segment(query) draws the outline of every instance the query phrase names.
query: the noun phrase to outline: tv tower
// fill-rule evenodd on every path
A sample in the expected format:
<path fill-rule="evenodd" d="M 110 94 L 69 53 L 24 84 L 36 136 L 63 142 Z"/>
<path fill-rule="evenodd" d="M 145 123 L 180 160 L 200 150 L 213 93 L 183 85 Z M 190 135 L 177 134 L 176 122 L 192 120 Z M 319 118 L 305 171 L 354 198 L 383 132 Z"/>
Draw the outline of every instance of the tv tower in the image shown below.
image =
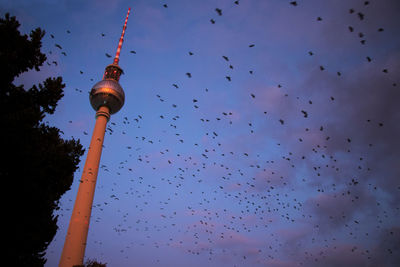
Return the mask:
<path fill-rule="evenodd" d="M 129 7 L 114 60 L 112 64 L 108 65 L 105 69 L 104 75 L 102 80 L 94 85 L 90 92 L 89 98 L 92 106 L 96 112 L 96 121 L 91 140 L 78 191 L 70 221 L 59 265 L 59 267 L 71 267 L 77 265 L 83 265 L 84 256 L 94 195 L 99 165 L 105 133 L 107 123 L 110 118 L 110 114 L 114 114 L 120 110 L 124 104 L 125 96 L 124 92 L 118 81 L 123 71 L 118 64 L 121 49 L 130 11 Z"/>

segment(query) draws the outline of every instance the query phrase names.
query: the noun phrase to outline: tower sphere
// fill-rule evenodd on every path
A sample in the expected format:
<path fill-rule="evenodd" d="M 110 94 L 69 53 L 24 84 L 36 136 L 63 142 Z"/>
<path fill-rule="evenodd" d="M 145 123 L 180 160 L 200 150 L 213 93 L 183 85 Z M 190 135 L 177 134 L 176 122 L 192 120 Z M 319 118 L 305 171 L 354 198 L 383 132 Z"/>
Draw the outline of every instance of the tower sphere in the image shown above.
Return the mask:
<path fill-rule="evenodd" d="M 111 114 L 115 114 L 121 109 L 124 104 L 125 96 L 124 92 L 122 88 L 118 82 L 112 79 L 106 79 L 100 81 L 94 85 L 90 92 L 89 98 L 92 106 L 96 112 L 101 106 L 105 106 L 109 108 Z"/>

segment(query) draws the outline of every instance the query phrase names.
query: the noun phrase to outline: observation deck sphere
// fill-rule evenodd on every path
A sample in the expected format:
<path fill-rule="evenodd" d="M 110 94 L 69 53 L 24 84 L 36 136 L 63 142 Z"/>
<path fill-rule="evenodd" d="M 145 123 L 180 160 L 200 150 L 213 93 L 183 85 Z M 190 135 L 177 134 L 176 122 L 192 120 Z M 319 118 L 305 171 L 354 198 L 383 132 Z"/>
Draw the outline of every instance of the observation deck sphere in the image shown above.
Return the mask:
<path fill-rule="evenodd" d="M 96 112 L 101 106 L 107 106 L 110 110 L 110 114 L 114 114 L 120 110 L 124 104 L 125 96 L 123 89 L 117 81 L 108 79 L 97 82 L 93 87 L 90 92 L 89 98 L 91 104 Z"/>

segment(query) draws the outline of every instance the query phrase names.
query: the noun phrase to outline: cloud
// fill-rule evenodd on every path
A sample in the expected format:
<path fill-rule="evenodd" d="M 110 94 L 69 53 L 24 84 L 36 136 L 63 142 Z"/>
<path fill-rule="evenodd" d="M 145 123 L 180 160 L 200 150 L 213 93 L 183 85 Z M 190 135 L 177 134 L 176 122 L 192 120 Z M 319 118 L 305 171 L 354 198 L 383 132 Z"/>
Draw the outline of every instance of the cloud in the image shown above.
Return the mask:
<path fill-rule="evenodd" d="M 340 245 L 335 245 L 331 248 L 315 247 L 310 250 L 306 252 L 304 259 L 301 262 L 303 266 L 308 266 L 312 267 L 321 266 L 333 267 L 345 265 L 346 266 L 368 266 L 367 256 L 356 246 L 348 244 L 342 244 Z"/>
<path fill-rule="evenodd" d="M 323 233 L 327 233 L 333 229 L 342 229 L 348 223 L 354 225 L 355 220 L 368 224 L 369 222 L 364 220 L 366 215 L 361 216 L 362 220 L 356 217 L 361 212 L 365 214 L 374 214 L 377 212 L 376 203 L 376 199 L 365 190 L 365 188 L 350 188 L 349 186 L 348 190 L 341 190 L 336 193 L 321 193 L 314 197 L 310 197 L 305 204 L 306 208 L 313 216 L 311 220 L 318 229 Z"/>

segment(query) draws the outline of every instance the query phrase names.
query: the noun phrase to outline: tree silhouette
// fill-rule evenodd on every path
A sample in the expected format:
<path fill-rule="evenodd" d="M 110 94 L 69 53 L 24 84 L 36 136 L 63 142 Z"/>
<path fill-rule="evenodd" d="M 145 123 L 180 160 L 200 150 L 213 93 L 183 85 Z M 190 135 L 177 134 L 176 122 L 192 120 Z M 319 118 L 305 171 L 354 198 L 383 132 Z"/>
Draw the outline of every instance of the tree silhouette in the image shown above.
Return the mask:
<path fill-rule="evenodd" d="M 42 83 L 27 90 L 22 86 L 15 86 L 12 81 L 22 73 L 34 69 L 38 71 L 47 57 L 41 52 L 41 40 L 46 32 L 38 28 L 32 30 L 29 36 L 21 34 L 18 29 L 20 25 L 16 18 L 6 14 L 4 19 L 0 17 L 0 119 L 2 126 L 0 133 L 0 145 L 3 156 L 0 162 L 0 178 L 2 182 L 3 194 L 3 219 L 6 223 L 5 240 L 5 256 L 13 262 L 12 266 L 43 266 L 46 261 L 44 252 L 55 235 L 57 230 L 57 216 L 52 215 L 54 211 L 59 209 L 59 199 L 66 191 L 70 189 L 77 166 L 84 151 L 79 141 L 74 139 L 66 140 L 61 138 L 59 129 L 46 125 L 43 120 L 47 114 L 53 114 L 58 102 L 63 96 L 64 85 L 61 77 L 53 78 L 48 78 Z"/>
<path fill-rule="evenodd" d="M 97 260 L 88 259 L 88 261 L 87 259 L 84 265 L 76 265 L 72 267 L 106 267 L 106 264 L 99 262 L 95 261 Z"/>

